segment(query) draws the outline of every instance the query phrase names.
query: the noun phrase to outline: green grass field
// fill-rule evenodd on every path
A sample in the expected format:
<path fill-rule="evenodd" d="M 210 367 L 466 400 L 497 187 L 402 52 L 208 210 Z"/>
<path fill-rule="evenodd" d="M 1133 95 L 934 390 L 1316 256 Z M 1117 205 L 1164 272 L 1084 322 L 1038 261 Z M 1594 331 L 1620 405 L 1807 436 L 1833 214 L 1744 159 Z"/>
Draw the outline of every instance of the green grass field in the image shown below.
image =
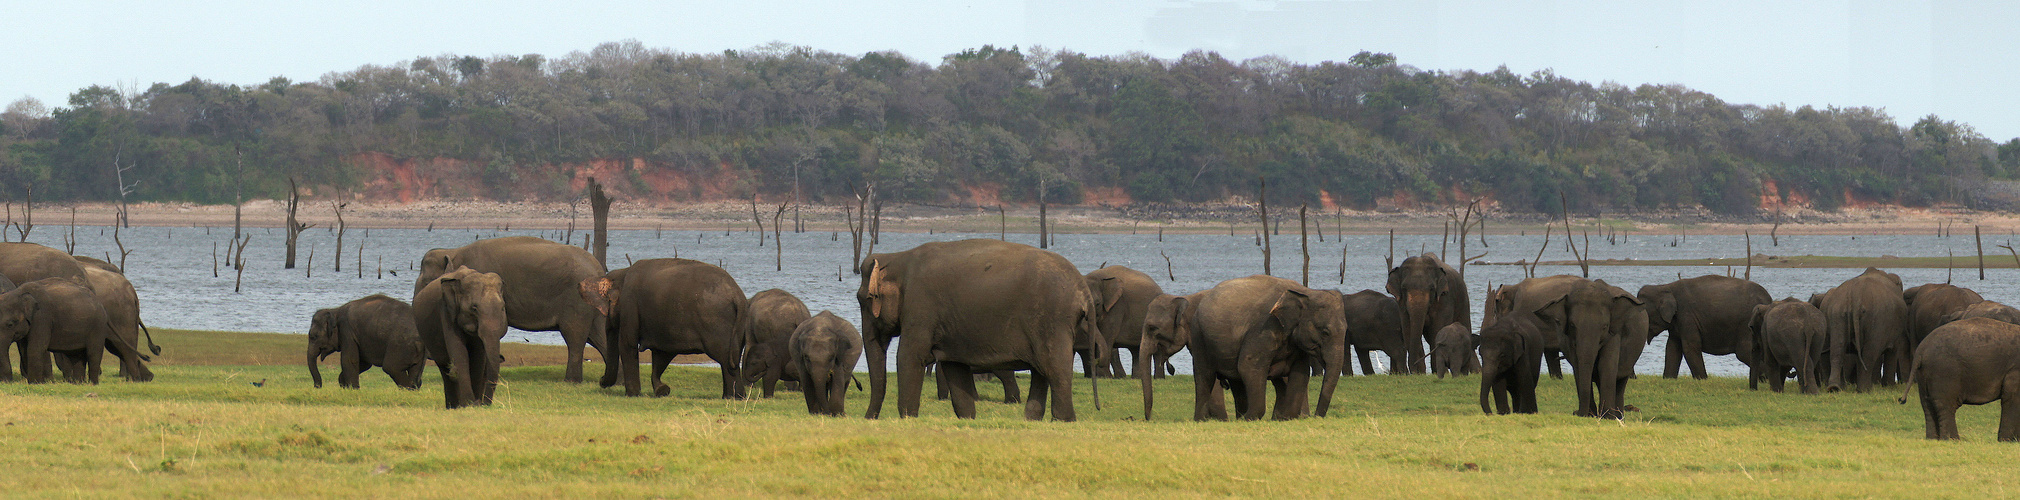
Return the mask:
<path fill-rule="evenodd" d="M 328 388 L 314 389 L 299 362 L 299 336 L 157 331 L 168 355 L 155 365 L 157 381 L 138 385 L 110 378 L 99 386 L 0 384 L 0 470 L 0 492 L 8 497 L 729 497 L 1460 497 L 1970 497 L 2011 495 L 2020 479 L 2010 474 L 2020 446 L 1993 442 L 1997 405 L 1964 408 L 1961 443 L 1923 441 L 1919 406 L 1894 404 L 1898 390 L 1814 396 L 1747 391 L 1743 380 L 1636 380 L 1628 401 L 1642 409 L 1621 422 L 1572 417 L 1572 383 L 1544 380 L 1541 415 L 1487 417 L 1477 411 L 1477 377 L 1375 376 L 1343 379 L 1330 417 L 1287 422 L 1191 422 L 1191 383 L 1187 376 L 1160 380 L 1156 421 L 1141 422 L 1140 391 L 1129 381 L 1103 380 L 1104 409 L 1093 411 L 1084 378 L 1076 382 L 1081 422 L 1025 422 L 1019 406 L 983 402 L 978 420 L 954 420 L 947 404 L 927 399 L 920 419 L 895 419 L 895 397 L 883 421 L 808 416 L 797 392 L 745 402 L 715 399 L 715 369 L 683 366 L 668 374 L 676 392 L 667 398 L 626 398 L 618 391 L 561 383 L 559 366 L 509 367 L 493 407 L 447 411 L 433 370 L 421 392 L 398 391 L 380 371 L 365 375 L 363 390 L 336 389 L 334 363 L 325 365 Z M 203 364 L 206 359 L 274 359 L 276 364 Z M 860 416 L 866 397 L 851 391 L 848 413 Z M 1000 386 L 984 384 L 982 395 L 997 399 Z"/>

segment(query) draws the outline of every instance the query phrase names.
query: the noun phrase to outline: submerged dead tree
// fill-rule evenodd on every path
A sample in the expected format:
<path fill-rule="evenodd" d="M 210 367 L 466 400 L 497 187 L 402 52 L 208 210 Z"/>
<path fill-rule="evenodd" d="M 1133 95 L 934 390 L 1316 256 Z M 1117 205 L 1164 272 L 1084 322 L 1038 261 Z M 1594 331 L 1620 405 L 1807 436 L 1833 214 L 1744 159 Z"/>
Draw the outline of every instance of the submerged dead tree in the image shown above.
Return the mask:
<path fill-rule="evenodd" d="M 593 223 L 593 254 L 599 262 L 607 269 L 609 265 L 606 259 L 608 244 L 607 237 L 609 212 L 612 200 L 606 195 L 601 185 L 595 178 L 591 177 L 588 181 L 587 189 L 592 211 Z"/>
<path fill-rule="evenodd" d="M 284 269 L 295 269 L 299 236 L 301 232 L 315 225 L 300 223 L 297 217 L 300 201 L 300 194 L 295 179 L 291 176 L 289 180 L 290 190 L 286 209 L 285 230 L 285 250 Z M 237 257 L 242 257 L 242 250 Z"/>
<path fill-rule="evenodd" d="M 1272 261 L 1271 253 L 1272 247 L 1270 241 L 1270 221 L 1266 202 L 1267 186 L 1265 178 L 1259 177 L 1258 212 L 1262 227 L 1258 236 L 1261 241 L 1264 271 L 1264 275 L 1272 275 L 1271 267 Z"/>
<path fill-rule="evenodd" d="M 336 236 L 336 253 L 333 259 L 333 272 L 341 272 L 342 254 L 344 237 L 347 230 L 347 225 L 343 217 L 342 211 L 349 203 L 342 203 L 332 200 L 330 203 L 335 214 L 336 220 L 335 232 Z"/>

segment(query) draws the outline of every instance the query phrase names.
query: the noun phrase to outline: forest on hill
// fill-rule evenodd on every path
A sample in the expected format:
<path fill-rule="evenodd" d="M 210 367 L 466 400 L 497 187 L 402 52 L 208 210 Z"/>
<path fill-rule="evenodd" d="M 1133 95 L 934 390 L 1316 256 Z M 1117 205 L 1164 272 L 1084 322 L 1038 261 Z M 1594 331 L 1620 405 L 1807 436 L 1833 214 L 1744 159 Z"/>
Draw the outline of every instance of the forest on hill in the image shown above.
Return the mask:
<path fill-rule="evenodd" d="M 1540 72 L 1420 70 L 1379 52 L 1311 65 L 1274 57 L 1235 61 L 1201 50 L 1168 60 L 1137 54 L 1098 56 L 1063 50 L 980 47 L 925 62 L 894 52 L 841 54 L 779 43 L 717 53 L 682 53 L 626 41 L 558 57 L 442 55 L 330 73 L 315 81 L 238 85 L 193 78 L 183 83 L 88 86 L 54 106 L 23 98 L 0 112 L 0 198 L 20 201 L 32 187 L 35 199 L 230 202 L 241 185 L 247 199 L 284 197 L 289 179 L 342 189 L 364 182 L 360 157 L 459 161 L 478 169 L 475 196 L 503 199 L 565 199 L 576 196 L 557 165 L 623 160 L 630 179 L 605 179 L 621 191 L 655 174 L 732 175 L 731 196 L 801 192 L 811 200 L 835 200 L 873 182 L 883 198 L 930 203 L 959 202 L 980 187 L 1007 201 L 1077 202 L 1093 189 L 1124 193 L 1136 202 L 1201 202 L 1251 196 L 1267 181 L 1272 203 L 1330 202 L 1365 209 L 1384 199 L 1436 204 L 1490 196 L 1505 210 L 1556 212 L 1561 192 L 1577 210 L 1637 211 L 1699 206 L 1728 215 L 1754 213 L 1766 198 L 1788 197 L 1827 210 L 1852 201 L 1985 206 L 1970 193 L 1985 180 L 2020 178 L 2020 138 L 2001 144 L 1963 124 L 1928 115 L 1903 128 L 1881 109 L 1735 104 L 1681 85 L 1591 83 Z"/>

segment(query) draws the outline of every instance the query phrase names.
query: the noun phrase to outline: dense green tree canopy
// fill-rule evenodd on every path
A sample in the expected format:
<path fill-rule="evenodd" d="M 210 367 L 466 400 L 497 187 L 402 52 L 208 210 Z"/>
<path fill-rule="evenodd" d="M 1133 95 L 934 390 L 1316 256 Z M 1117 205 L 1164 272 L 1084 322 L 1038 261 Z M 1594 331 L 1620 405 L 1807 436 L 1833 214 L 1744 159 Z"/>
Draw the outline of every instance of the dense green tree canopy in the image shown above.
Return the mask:
<path fill-rule="evenodd" d="M 557 196 L 517 187 L 557 174 L 536 167 L 604 159 L 643 158 L 648 169 L 700 172 L 730 168 L 746 181 L 742 192 L 784 193 L 797 185 L 810 196 L 839 196 L 869 181 L 906 200 L 943 201 L 991 185 L 1010 201 L 1033 200 L 1042 181 L 1054 199 L 1072 201 L 1089 188 L 1118 188 L 1140 201 L 1207 201 L 1248 194 L 1265 178 L 1282 202 L 1312 202 L 1325 195 L 1345 205 L 1367 207 L 1388 196 L 1435 204 L 1458 197 L 1493 196 L 1510 210 L 1554 211 L 1560 192 L 1578 207 L 1623 211 L 1699 205 L 1730 214 L 1753 211 L 1767 186 L 1833 207 L 1851 196 L 1913 204 L 1971 201 L 1961 192 L 1976 179 L 2020 177 L 2020 139 L 1998 145 L 1964 125 L 1929 115 L 1904 128 L 1879 109 L 1737 105 L 1679 85 L 1592 84 L 1541 72 L 1420 71 L 1385 53 L 1363 52 L 1344 62 L 1296 63 L 1272 56 L 1236 62 L 1199 50 L 1169 61 L 1143 55 L 1095 56 L 1058 49 L 982 46 L 929 62 L 886 51 L 851 56 L 781 43 L 718 53 L 682 53 L 622 41 L 559 57 L 443 55 L 331 73 L 316 81 L 233 85 L 199 79 L 138 89 L 94 86 L 80 90 L 55 109 L 27 99 L 0 112 L 0 196 L 16 197 L 31 184 L 41 199 L 113 199 L 118 193 L 113 170 L 126 165 L 137 199 L 225 202 L 239 180 L 255 196 L 276 196 L 289 176 L 324 185 L 349 186 L 359 181 L 348 165 L 361 154 L 458 159 L 482 165 L 486 189 L 471 194 L 501 197 Z"/>

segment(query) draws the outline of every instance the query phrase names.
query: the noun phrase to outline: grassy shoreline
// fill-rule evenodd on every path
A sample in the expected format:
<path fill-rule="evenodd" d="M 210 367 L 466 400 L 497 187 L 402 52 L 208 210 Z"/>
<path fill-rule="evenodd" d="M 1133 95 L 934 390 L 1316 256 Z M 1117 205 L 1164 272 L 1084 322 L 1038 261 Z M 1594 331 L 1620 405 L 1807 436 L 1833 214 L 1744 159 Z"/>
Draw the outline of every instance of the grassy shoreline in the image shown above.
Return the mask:
<path fill-rule="evenodd" d="M 1 483 L 10 494 L 38 497 L 492 496 L 513 497 L 593 496 L 990 497 L 1460 496 L 1696 497 L 1991 496 L 2009 494 L 2011 444 L 1993 442 L 1997 407 L 1968 407 L 1959 413 L 1963 442 L 1922 441 L 1919 407 L 1894 404 L 1897 387 L 1868 394 L 1797 395 L 1746 391 L 1743 379 L 1635 380 L 1628 400 L 1642 409 L 1620 422 L 1568 416 L 1575 403 L 1571 382 L 1545 380 L 1540 391 L 1543 415 L 1479 416 L 1476 378 L 1354 377 L 1343 379 L 1330 417 L 1286 422 L 1190 422 L 1190 377 L 1159 380 L 1156 420 L 1143 422 L 1135 383 L 1102 380 L 1103 410 L 1093 410 L 1084 378 L 1075 382 L 1082 422 L 1026 422 L 1018 406 L 984 402 L 978 420 L 954 420 L 946 404 L 927 399 L 917 420 L 808 417 L 796 393 L 743 402 L 714 399 L 715 369 L 681 366 L 670 370 L 671 398 L 624 398 L 618 391 L 560 383 L 556 365 L 506 368 L 496 407 L 449 411 L 441 409 L 440 383 L 431 373 L 421 391 L 400 391 L 376 371 L 365 376 L 362 390 L 314 389 L 296 363 L 203 365 L 193 340 L 174 347 L 192 353 L 157 364 L 158 381 L 139 385 L 111 379 L 100 386 L 0 384 L 0 439 L 20 452 L 0 455 Z M 847 413 L 860 416 L 866 397 L 852 392 Z M 984 398 L 1000 397 L 998 386 L 983 385 Z M 208 332 L 213 341 L 242 335 Z"/>

